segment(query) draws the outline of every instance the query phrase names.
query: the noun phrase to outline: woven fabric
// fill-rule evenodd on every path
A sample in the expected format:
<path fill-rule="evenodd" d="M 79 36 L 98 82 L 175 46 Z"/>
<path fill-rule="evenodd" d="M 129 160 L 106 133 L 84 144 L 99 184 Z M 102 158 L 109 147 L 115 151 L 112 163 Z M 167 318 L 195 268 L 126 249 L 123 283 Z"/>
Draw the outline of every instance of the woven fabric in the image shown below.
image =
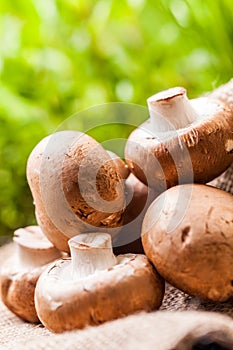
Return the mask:
<path fill-rule="evenodd" d="M 223 174 L 214 180 L 209 183 L 209 184 L 213 186 L 221 189 L 232 194 L 233 194 L 233 163 Z"/>
<path fill-rule="evenodd" d="M 174 313 L 158 311 L 150 314 L 143 313 L 107 323 L 100 326 L 87 328 L 81 331 L 70 332 L 58 335 L 42 336 L 37 334 L 38 329 L 32 328 L 32 332 L 30 336 L 25 336 L 16 344 L 6 344 L 5 350 L 22 350 L 26 349 L 35 350 L 47 350 L 61 348 L 64 350 L 100 350 L 98 349 L 115 350 L 121 349 L 128 350 L 145 350 L 149 349 L 164 350 L 183 350 L 192 349 L 193 344 L 204 343 L 216 343 L 230 349 L 233 349 L 233 321 L 226 316 L 211 313 L 195 312 L 174 312 Z"/>

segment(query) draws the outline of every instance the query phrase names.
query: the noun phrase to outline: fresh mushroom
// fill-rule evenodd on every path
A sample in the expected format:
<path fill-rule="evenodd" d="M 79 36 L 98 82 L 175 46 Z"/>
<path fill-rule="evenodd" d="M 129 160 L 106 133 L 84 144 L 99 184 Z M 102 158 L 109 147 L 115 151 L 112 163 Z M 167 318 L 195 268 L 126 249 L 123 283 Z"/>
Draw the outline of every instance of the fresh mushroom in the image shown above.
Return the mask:
<path fill-rule="evenodd" d="M 42 140 L 34 149 L 29 157 L 27 167 L 27 178 L 34 200 L 37 220 L 43 231 L 51 242 L 59 249 L 67 252 L 69 251 L 68 242 L 69 239 L 81 232 L 90 232 L 94 230 L 108 230 L 113 236 L 122 224 L 122 215 L 125 209 L 124 186 L 121 175 L 112 159 L 99 143 L 87 135 L 79 132 L 71 131 L 63 131 L 54 134 Z"/>
<path fill-rule="evenodd" d="M 161 304 L 164 292 L 164 282 L 152 267 L 147 259 L 144 255 L 127 254 L 116 257 L 113 255 L 111 243 L 111 235 L 104 233 L 89 233 L 87 234 L 81 234 L 69 240 L 69 244 L 71 252 L 71 259 L 61 260 L 57 262 L 41 275 L 36 287 L 35 298 L 36 309 L 41 322 L 49 329 L 54 332 L 58 333 L 78 328 L 82 328 L 88 325 L 95 325 L 127 315 L 137 311 L 143 310 L 148 311 L 158 308 Z"/>
<path fill-rule="evenodd" d="M 107 151 L 111 157 L 114 161 L 118 170 L 125 181 L 125 190 L 126 207 L 124 212 L 122 216 L 123 220 L 122 226 L 118 233 L 113 237 L 113 247 L 115 255 L 130 253 L 135 253 L 139 254 L 144 253 L 141 241 L 141 227 L 144 216 L 146 211 L 151 203 L 156 197 L 158 195 L 154 190 L 149 188 L 140 181 L 130 172 L 128 167 L 126 163 L 117 155 L 111 151 Z"/>
<path fill-rule="evenodd" d="M 29 226 L 29 227 L 17 229 L 14 234 L 14 241 L 16 244 L 16 254 L 8 259 L 2 267 L 0 279 L 1 279 L 1 297 L 3 302 L 11 311 L 24 320 L 31 322 L 39 322 L 34 303 L 34 291 L 38 279 L 47 264 L 62 256 L 61 254 L 44 235 L 38 226 Z"/>
<path fill-rule="evenodd" d="M 222 85 L 217 88 L 210 93 L 209 96 L 212 98 L 218 99 L 222 101 L 227 104 L 227 105 L 233 109 L 233 79 L 230 80 L 230 81 L 225 84 Z"/>
<path fill-rule="evenodd" d="M 125 182 L 125 187 L 126 207 L 125 211 L 123 215 L 123 224 L 120 230 L 113 239 L 114 254 L 137 253 L 144 253 L 141 241 L 141 228 L 143 219 L 147 209 L 152 202 L 158 195 L 155 190 L 150 188 L 145 185 L 140 181 L 131 173 L 128 177 Z"/>
<path fill-rule="evenodd" d="M 205 97 L 189 100 L 187 98 L 185 88 L 177 87 L 159 93 L 149 98 L 148 101 L 150 119 L 132 132 L 127 142 L 125 150 L 125 157 L 130 170 L 143 182 L 156 189 L 161 192 L 177 184 L 194 182 L 203 183 L 210 181 L 224 171 L 233 162 L 233 137 L 232 133 L 233 125 L 233 113 L 231 108 L 223 102 L 216 98 Z"/>
<path fill-rule="evenodd" d="M 128 166 L 120 157 L 113 152 L 111 151 L 107 151 L 111 158 L 115 163 L 115 164 L 123 179 L 127 179 L 130 173 Z"/>
<path fill-rule="evenodd" d="M 142 241 L 145 252 L 148 258 L 154 265 L 159 273 L 170 283 L 181 290 L 192 295 L 215 301 L 226 301 L 233 296 L 233 203 L 233 196 L 227 192 L 205 185 L 194 184 L 176 186 L 164 192 L 152 203 L 147 212 L 144 219 L 142 229 Z"/>

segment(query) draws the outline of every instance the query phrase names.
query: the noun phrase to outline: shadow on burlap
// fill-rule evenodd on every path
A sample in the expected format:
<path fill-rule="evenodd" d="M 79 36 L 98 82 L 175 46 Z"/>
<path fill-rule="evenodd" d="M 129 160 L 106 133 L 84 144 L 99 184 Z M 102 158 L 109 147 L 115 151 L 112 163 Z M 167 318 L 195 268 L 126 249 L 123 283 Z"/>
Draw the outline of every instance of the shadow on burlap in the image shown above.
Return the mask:
<path fill-rule="evenodd" d="M 160 310 L 149 314 L 141 313 L 118 320 L 106 323 L 97 327 L 89 327 L 85 329 L 57 335 L 51 333 L 41 325 L 33 325 L 22 321 L 5 308 L 5 307 L 0 301 L 0 349 L 13 350 L 29 349 L 34 350 L 66 349 L 79 350 L 103 349 L 112 350 L 118 349 L 133 350 L 155 349 L 159 350 L 208 349 L 233 349 L 233 320 L 228 316 L 233 316 L 233 302 L 219 303 L 207 302 L 198 298 L 192 297 L 167 284 L 165 296 L 163 303 Z M 224 174 L 210 183 L 212 185 L 227 191 L 233 194 L 233 164 Z M 12 244 L 0 248 L 0 266 L 7 256 L 11 255 L 16 247 Z"/>

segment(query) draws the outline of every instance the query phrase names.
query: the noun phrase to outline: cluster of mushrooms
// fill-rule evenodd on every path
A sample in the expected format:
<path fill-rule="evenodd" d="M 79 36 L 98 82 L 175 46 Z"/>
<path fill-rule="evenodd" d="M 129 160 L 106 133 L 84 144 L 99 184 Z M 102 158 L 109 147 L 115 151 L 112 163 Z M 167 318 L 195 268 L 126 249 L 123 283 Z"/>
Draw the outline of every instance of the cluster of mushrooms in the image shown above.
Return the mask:
<path fill-rule="evenodd" d="M 19 317 L 30 322 L 42 322 L 47 328 L 56 333 L 98 324 L 140 311 L 151 311 L 159 308 L 164 297 L 165 280 L 181 290 L 191 295 L 214 301 L 225 301 L 233 296 L 233 198 L 231 194 L 206 184 L 224 172 L 233 161 L 233 81 L 204 97 L 188 100 L 184 88 L 177 87 L 158 93 L 148 99 L 150 118 L 129 136 L 125 149 L 126 163 L 114 154 L 105 150 L 99 143 L 89 136 L 77 131 L 61 131 L 43 139 L 30 154 L 27 165 L 27 178 L 33 197 L 38 225 L 17 229 L 13 236 L 17 248 L 14 254 L 1 269 L 1 297 L 6 306 Z"/>

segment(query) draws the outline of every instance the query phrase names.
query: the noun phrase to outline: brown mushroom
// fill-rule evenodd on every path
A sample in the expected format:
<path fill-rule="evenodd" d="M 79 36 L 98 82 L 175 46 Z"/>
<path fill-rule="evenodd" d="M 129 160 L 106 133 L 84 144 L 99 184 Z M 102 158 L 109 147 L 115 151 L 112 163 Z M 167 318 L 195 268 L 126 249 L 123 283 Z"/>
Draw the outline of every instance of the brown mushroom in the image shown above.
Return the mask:
<path fill-rule="evenodd" d="M 126 207 L 125 211 L 123 215 L 123 224 L 120 230 L 113 239 L 114 254 L 137 253 L 144 253 L 141 241 L 141 228 L 143 219 L 147 209 L 152 202 L 158 195 L 155 190 L 150 188 L 145 185 L 140 181 L 131 173 L 128 177 L 125 182 L 125 187 Z"/>
<path fill-rule="evenodd" d="M 47 264 L 62 256 L 61 254 L 44 235 L 38 226 L 29 226 L 29 227 L 17 229 L 14 234 L 14 241 L 17 246 L 16 254 L 8 259 L 2 267 L 1 272 L 1 297 L 3 302 L 11 311 L 24 320 L 31 322 L 39 322 L 34 303 L 34 291 L 38 279 Z"/>
<path fill-rule="evenodd" d="M 203 183 L 210 181 L 221 173 L 232 163 L 233 159 L 232 149 L 233 147 L 233 137 L 232 133 L 233 125 L 233 116 L 232 109 L 219 99 L 208 97 L 199 98 L 188 101 L 185 88 L 177 87 L 159 93 L 149 98 L 148 100 L 150 119 L 132 132 L 126 144 L 125 153 L 125 157 L 130 170 L 143 182 L 156 189 L 161 192 L 174 185 L 184 183 L 190 183 L 194 182 Z"/>
<path fill-rule="evenodd" d="M 122 215 L 125 209 L 124 186 L 121 175 L 112 159 L 99 143 L 87 135 L 79 132 L 71 131 L 63 131 L 54 134 L 42 140 L 34 149 L 29 157 L 27 167 L 27 178 L 34 200 L 37 220 L 43 231 L 51 242 L 59 249 L 67 252 L 69 251 L 68 242 L 69 238 L 81 232 L 89 232 L 94 230 L 108 230 L 113 236 L 122 223 Z"/>
<path fill-rule="evenodd" d="M 120 157 L 113 152 L 111 151 L 107 151 L 111 158 L 115 163 L 115 164 L 123 179 L 127 179 L 130 173 L 128 166 Z"/>
<path fill-rule="evenodd" d="M 50 330 L 57 333 L 78 328 L 82 328 L 88 325 L 95 325 L 127 315 L 137 311 L 143 310 L 148 311 L 158 308 L 161 304 L 164 292 L 164 283 L 160 276 L 155 272 L 147 259 L 144 255 L 127 254 L 116 257 L 113 255 L 111 243 L 111 235 L 104 233 L 90 233 L 86 234 L 81 234 L 73 238 L 69 242 L 71 253 L 71 259 L 61 260 L 57 262 L 43 273 L 38 281 L 35 293 L 35 299 L 36 309 L 41 322 Z"/>
<path fill-rule="evenodd" d="M 209 96 L 212 98 L 218 99 L 226 103 L 229 107 L 233 109 L 233 79 L 230 80 L 230 81 L 225 84 L 222 85 L 217 88 L 210 93 Z"/>
<path fill-rule="evenodd" d="M 148 258 L 154 265 L 159 273 L 171 284 L 185 292 L 192 295 L 215 301 L 226 301 L 233 296 L 233 210 L 233 196 L 228 193 L 210 186 L 194 184 L 192 185 L 181 185 L 173 187 L 162 194 L 152 203 L 147 212 L 144 219 L 142 229 L 142 241 L 145 252 Z"/>

